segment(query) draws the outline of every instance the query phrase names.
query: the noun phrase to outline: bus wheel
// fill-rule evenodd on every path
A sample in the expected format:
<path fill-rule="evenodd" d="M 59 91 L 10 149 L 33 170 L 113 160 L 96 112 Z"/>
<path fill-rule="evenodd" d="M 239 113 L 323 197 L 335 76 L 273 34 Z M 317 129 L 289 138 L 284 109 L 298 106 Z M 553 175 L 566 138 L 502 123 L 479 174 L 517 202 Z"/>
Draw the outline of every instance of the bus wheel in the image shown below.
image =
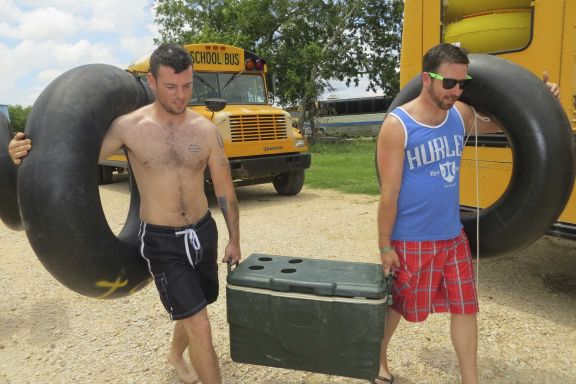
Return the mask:
<path fill-rule="evenodd" d="M 11 160 L 7 150 L 8 145 L 12 137 L 9 127 L 8 118 L 2 113 L 0 113 L 0 218 L 8 228 L 15 230 L 23 230 L 17 199 L 16 184 L 17 186 L 17 167 Z"/>
<path fill-rule="evenodd" d="M 60 282 L 77 293 L 98 298 L 115 298 L 129 295 L 145 286 L 150 280 L 148 269 L 138 250 L 139 209 L 140 199 L 135 181 L 130 182 L 131 198 L 127 218 L 122 230 L 116 237 L 107 223 L 100 199 L 97 177 L 94 177 L 102 141 L 111 122 L 118 117 L 150 102 L 143 84 L 131 74 L 114 66 L 99 64 L 92 64 L 75 68 L 56 78 L 37 98 L 27 122 L 26 134 L 34 143 L 34 147 L 18 170 L 18 198 L 23 221 L 30 244 L 45 268 Z"/>
<path fill-rule="evenodd" d="M 113 172 L 114 168 L 112 167 L 107 166 L 99 165 L 100 180 L 100 184 L 104 185 L 109 184 L 113 182 Z"/>
<path fill-rule="evenodd" d="M 513 165 L 510 183 L 501 197 L 492 205 L 481 210 L 479 220 L 480 256 L 499 256 L 519 250 L 540 238 L 552 225 L 564 209 L 570 195 L 574 180 L 574 168 L 576 157 L 574 153 L 574 140 L 569 122 L 560 104 L 543 82 L 527 70 L 506 60 L 490 55 L 470 54 L 469 73 L 473 80 L 462 94 L 461 99 L 481 113 L 491 115 L 502 124 L 508 136 L 513 157 Z M 388 111 L 417 97 L 422 86 L 420 74 L 404 87 L 391 104 Z M 474 253 L 477 243 L 475 214 L 465 213 L 460 217 Z"/>
<path fill-rule="evenodd" d="M 274 178 L 273 183 L 274 187 L 279 194 L 289 196 L 298 194 L 301 190 L 304 184 L 305 174 L 304 170 L 297 170 L 278 175 Z"/>

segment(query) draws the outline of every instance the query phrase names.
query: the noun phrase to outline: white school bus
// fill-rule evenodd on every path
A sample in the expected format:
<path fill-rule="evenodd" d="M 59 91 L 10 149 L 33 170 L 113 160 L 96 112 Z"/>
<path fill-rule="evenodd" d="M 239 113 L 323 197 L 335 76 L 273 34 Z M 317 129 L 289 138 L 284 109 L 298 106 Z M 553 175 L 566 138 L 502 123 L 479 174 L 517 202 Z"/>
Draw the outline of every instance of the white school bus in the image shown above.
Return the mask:
<path fill-rule="evenodd" d="M 237 186 L 272 182 L 277 192 L 283 195 L 294 195 L 300 192 L 304 183 L 305 169 L 310 168 L 311 158 L 305 136 L 298 130 L 293 128 L 289 113 L 280 108 L 270 105 L 270 83 L 265 59 L 243 49 L 229 45 L 208 43 L 184 45 L 192 57 L 194 67 L 193 94 L 188 107 L 213 121 L 218 128 L 224 140 L 224 149 L 229 159 L 233 180 Z M 111 183 L 114 170 L 121 172 L 129 168 L 124 154 L 117 154 L 100 163 L 100 178 L 102 183 Z M 149 56 L 130 65 L 127 70 L 139 77 L 145 77 L 149 69 Z M 213 104 L 222 104 L 225 100 L 225 107 L 220 110 L 209 110 L 206 104 L 207 100 Z M 206 181 L 210 183 L 210 174 L 206 172 Z"/>

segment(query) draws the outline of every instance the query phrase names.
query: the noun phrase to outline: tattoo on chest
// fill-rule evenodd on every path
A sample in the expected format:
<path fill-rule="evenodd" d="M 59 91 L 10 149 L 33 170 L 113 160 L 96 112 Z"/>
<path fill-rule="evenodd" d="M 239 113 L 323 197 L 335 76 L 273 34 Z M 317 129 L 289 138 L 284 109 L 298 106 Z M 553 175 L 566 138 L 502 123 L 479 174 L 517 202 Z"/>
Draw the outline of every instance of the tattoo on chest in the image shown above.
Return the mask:
<path fill-rule="evenodd" d="M 139 155 L 138 157 L 144 169 L 151 171 L 164 170 L 168 169 L 172 170 L 182 168 L 190 169 L 196 172 L 202 171 L 206 165 L 209 153 L 207 144 L 203 135 L 199 132 L 193 129 L 177 129 L 178 127 L 165 126 L 167 127 L 158 128 L 153 132 L 149 132 L 146 138 L 139 141 L 137 151 Z"/>
<path fill-rule="evenodd" d="M 197 153 L 201 151 L 202 149 L 200 145 L 196 144 L 191 144 L 189 145 L 188 146 L 188 151 L 190 152 Z"/>

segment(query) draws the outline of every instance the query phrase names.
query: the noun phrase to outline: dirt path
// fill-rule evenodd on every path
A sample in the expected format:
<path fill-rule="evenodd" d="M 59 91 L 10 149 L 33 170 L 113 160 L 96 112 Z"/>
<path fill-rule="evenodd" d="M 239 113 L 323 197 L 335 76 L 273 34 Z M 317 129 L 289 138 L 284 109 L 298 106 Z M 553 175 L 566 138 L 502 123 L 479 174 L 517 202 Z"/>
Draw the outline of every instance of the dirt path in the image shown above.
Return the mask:
<path fill-rule="evenodd" d="M 100 301 L 81 296 L 69 290 L 53 279 L 36 258 L 23 232 L 12 232 L 0 223 L 0 290 L 4 293 L 0 305 L 0 383 L 179 383 L 175 373 L 165 362 L 172 324 L 160 304 L 154 287 L 150 286 L 133 296 L 112 301 Z M 576 383 L 576 242 L 547 237 L 517 254 L 499 259 L 480 259 L 480 331 L 479 364 L 482 383 Z M 309 189 L 294 197 L 279 197 L 269 185 L 239 188 L 243 256 L 260 253 L 376 263 L 375 215 L 377 203 L 376 197 L 347 195 L 335 192 Z M 399 384 L 458 383 L 458 372 L 448 333 L 448 316 L 436 314 L 423 324 L 402 323 L 391 346 L 393 357 L 391 363 Z M 225 268 L 220 269 L 220 279 L 222 284 L 220 300 L 209 308 L 217 353 L 220 358 L 225 384 L 363 383 L 367 381 L 302 372 L 239 364 L 230 361 L 228 329 L 225 312 Z M 100 188 L 106 214 L 112 229 L 118 232 L 123 224 L 128 204 L 127 184 L 125 180 Z M 212 210 L 221 231 L 220 250 L 225 244 L 225 225 L 217 208 L 212 203 Z"/>

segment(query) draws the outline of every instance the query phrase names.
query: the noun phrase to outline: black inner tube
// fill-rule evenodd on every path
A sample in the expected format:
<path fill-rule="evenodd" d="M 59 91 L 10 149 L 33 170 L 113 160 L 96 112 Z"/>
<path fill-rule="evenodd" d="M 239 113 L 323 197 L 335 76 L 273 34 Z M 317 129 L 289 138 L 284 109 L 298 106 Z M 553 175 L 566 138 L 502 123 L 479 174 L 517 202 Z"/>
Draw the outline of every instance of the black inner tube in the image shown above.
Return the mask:
<path fill-rule="evenodd" d="M 534 242 L 548 230 L 562 212 L 569 198 L 574 183 L 575 155 L 571 126 L 560 104 L 543 82 L 527 70 L 509 61 L 490 55 L 470 54 L 469 74 L 474 79 L 462 94 L 461 100 L 481 112 L 491 115 L 500 122 L 509 138 L 513 156 L 513 168 L 510 182 L 505 192 L 495 203 L 481 211 L 479 220 L 480 256 L 484 257 L 499 256 L 514 252 Z M 418 96 L 422 85 L 421 78 L 418 74 L 400 92 L 389 107 L 388 112 Z M 476 252 L 476 215 L 472 213 L 462 213 L 461 218 L 473 252 Z"/>
<path fill-rule="evenodd" d="M 137 235 L 139 223 L 139 195 L 135 180 L 130 181 L 131 199 L 127 220 L 117 238 L 107 224 L 100 200 L 97 175 L 99 150 L 106 131 L 113 120 L 150 102 L 150 96 L 141 82 L 126 71 L 105 64 L 92 64 L 75 68 L 58 77 L 44 90 L 35 103 L 26 125 L 26 133 L 35 145 L 18 170 L 18 194 L 23 221 L 29 241 L 40 261 L 55 278 L 74 291 L 87 296 L 102 298 L 114 298 L 128 295 L 143 287 L 150 279 L 148 269 L 137 248 Z"/>
<path fill-rule="evenodd" d="M 6 226 L 13 230 L 23 230 L 17 199 L 17 167 L 13 163 L 8 153 L 8 145 L 12 138 L 8 118 L 2 113 L 0 113 L 0 218 Z"/>

